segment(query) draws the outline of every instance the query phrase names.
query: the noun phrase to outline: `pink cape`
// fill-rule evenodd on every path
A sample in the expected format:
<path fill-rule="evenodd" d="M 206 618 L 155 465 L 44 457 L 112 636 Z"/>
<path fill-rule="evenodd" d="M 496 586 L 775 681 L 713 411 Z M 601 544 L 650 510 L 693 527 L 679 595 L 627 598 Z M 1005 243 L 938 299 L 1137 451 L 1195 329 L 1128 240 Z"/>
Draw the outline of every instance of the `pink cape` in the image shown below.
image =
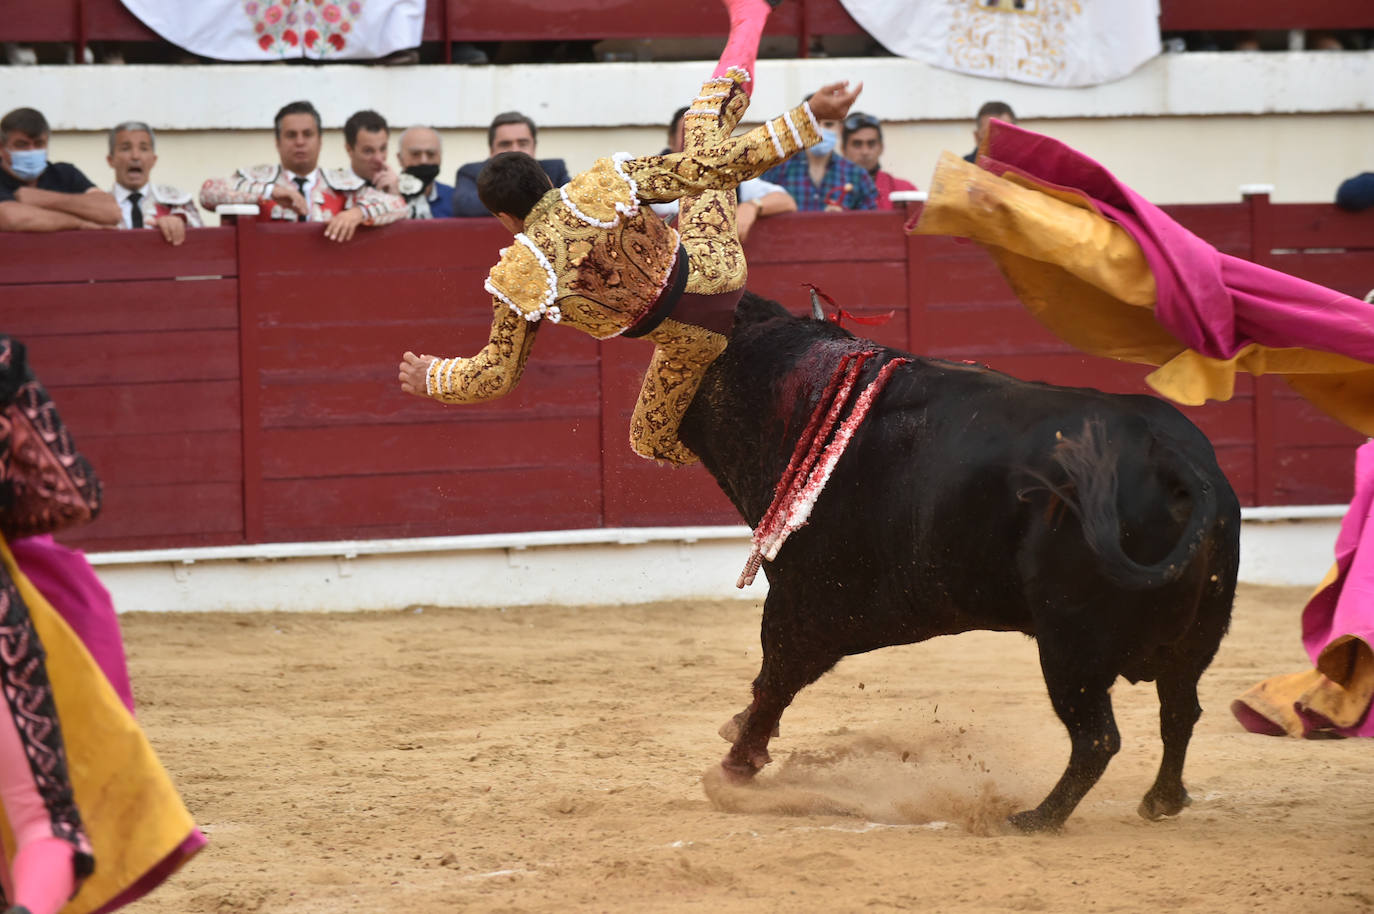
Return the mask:
<path fill-rule="evenodd" d="M 1374 365 L 1374 305 L 1284 273 L 1221 252 L 1186 229 L 1120 181 L 1099 163 L 1055 140 L 994 119 L 978 165 L 995 174 L 1018 173 L 1042 185 L 1073 191 L 1089 199 L 1101 213 L 1121 225 L 1140 246 L 1157 283 L 1156 321 L 1186 346 L 1207 357 L 1229 360 L 1252 342 L 1275 348 L 1298 347 L 1336 353 Z"/>
<path fill-rule="evenodd" d="M 50 534 L 16 539 L 8 544 L 19 568 L 78 636 L 129 711 L 134 712 L 134 701 L 116 611 L 108 590 L 102 585 L 82 553 L 56 543 Z M 193 829 L 176 849 L 99 910 L 95 914 L 113 911 L 136 900 L 155 888 L 206 845 L 207 839 L 199 829 Z"/>
<path fill-rule="evenodd" d="M 1355 495 L 1343 520 L 1335 547 L 1336 563 L 1339 575 L 1336 582 L 1315 594 L 1306 606 L 1302 618 L 1303 644 L 1314 665 L 1318 665 L 1323 652 L 1336 641 L 1354 637 L 1374 648 L 1374 524 L 1371 517 L 1374 512 L 1374 440 L 1358 448 L 1356 459 Z M 1333 729 L 1345 736 L 1374 736 L 1374 715 L 1366 713 L 1364 721 L 1352 727 Z M 1321 721 L 1304 721 L 1321 727 Z"/>

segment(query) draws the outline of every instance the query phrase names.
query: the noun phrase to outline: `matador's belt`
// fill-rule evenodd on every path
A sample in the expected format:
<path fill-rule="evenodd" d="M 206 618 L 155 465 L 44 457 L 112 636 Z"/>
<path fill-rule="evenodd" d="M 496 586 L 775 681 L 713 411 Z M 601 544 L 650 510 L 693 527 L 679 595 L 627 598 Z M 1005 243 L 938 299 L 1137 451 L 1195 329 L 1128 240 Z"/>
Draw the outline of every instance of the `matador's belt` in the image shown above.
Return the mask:
<path fill-rule="evenodd" d="M 622 332 L 622 336 L 632 338 L 643 337 L 655 329 L 670 316 L 681 298 L 687 283 L 689 271 L 689 257 L 684 247 L 680 244 L 676 255 L 674 264 L 662 290 L 656 299 L 629 328 Z"/>

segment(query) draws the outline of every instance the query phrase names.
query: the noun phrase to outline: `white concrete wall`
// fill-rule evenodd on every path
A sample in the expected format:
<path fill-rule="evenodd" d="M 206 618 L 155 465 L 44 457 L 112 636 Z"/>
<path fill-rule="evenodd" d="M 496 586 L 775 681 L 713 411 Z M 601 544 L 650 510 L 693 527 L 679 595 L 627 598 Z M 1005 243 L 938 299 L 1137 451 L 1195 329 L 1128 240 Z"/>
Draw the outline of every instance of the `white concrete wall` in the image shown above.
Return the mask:
<path fill-rule="evenodd" d="M 1029 127 L 1057 136 L 1099 159 L 1148 197 L 1162 203 L 1235 201 L 1242 183 L 1272 183 L 1279 202 L 1329 201 L 1339 181 L 1374 165 L 1374 52 L 1167 54 L 1115 83 L 1087 89 L 1050 89 L 964 76 L 903 59 L 873 58 L 763 61 L 753 111 L 778 112 L 829 79 L 863 79 L 866 89 L 858 106 L 888 121 L 886 166 L 924 186 L 942 148 L 964 154 L 972 145 L 969 118 L 983 101 L 996 97 L 1012 104 Z M 270 118 L 284 102 L 309 97 L 325 116 L 325 165 L 345 163 L 339 126 L 354 109 L 374 106 L 394 124 L 429 123 L 439 128 L 445 142 L 444 171 L 449 180 L 460 163 L 485 158 L 485 126 L 497 110 L 520 109 L 541 123 L 540 155 L 565 158 L 574 172 L 611 151 L 653 152 L 662 147 L 665 118 L 691 97 L 705 65 L 677 62 L 495 67 L 82 66 L 0 68 L 8 104 L 38 106 L 55 125 L 54 156 L 74 162 L 101 185 L 110 180 L 102 130 L 123 119 L 143 119 L 160 131 L 157 180 L 193 190 L 205 177 L 228 173 L 238 166 L 273 160 Z"/>
<path fill-rule="evenodd" d="M 422 605 L 493 607 L 545 604 L 566 605 L 621 604 L 674 600 L 735 599 L 760 602 L 767 593 L 767 580 L 761 573 L 752 586 L 740 590 L 735 584 L 751 548 L 748 527 L 724 527 L 593 530 L 342 543 L 286 544 L 92 555 L 92 561 L 121 611 L 326 611 L 393 610 Z M 1251 583 L 1314 586 L 1329 568 L 1342 506 L 1286 512 L 1256 509 L 1243 524 L 1241 580 Z"/>

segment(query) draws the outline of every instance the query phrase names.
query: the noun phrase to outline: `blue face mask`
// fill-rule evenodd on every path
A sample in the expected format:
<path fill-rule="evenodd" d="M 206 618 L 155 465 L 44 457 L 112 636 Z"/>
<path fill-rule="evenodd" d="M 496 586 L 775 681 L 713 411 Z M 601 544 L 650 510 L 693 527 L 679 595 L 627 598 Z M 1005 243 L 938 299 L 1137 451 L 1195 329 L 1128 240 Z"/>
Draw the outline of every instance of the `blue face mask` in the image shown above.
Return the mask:
<path fill-rule="evenodd" d="M 34 149 L 32 150 L 9 150 L 10 170 L 19 178 L 26 181 L 31 180 L 41 175 L 47 166 L 47 149 Z"/>
<path fill-rule="evenodd" d="M 820 131 L 821 140 L 809 148 L 810 153 L 817 156 L 826 156 L 833 152 L 837 143 L 837 138 L 835 133 L 828 129 L 822 128 Z"/>

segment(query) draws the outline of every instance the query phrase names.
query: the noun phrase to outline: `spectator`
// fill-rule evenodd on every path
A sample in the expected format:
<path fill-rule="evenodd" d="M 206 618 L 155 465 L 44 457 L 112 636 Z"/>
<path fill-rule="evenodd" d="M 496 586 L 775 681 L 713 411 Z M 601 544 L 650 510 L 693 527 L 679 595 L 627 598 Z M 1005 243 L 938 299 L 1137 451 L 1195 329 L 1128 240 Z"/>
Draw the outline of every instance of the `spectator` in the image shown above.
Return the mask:
<path fill-rule="evenodd" d="M 400 187 L 405 197 L 410 218 L 445 218 L 453 216 L 453 187 L 436 181 L 441 165 L 441 141 L 437 132 L 429 127 L 416 126 L 408 129 L 402 134 L 399 142 L 398 159 L 403 171 Z"/>
<path fill-rule="evenodd" d="M 508 111 L 497 115 L 490 124 L 488 132 L 489 158 L 503 152 L 519 151 L 537 158 L 537 128 L 532 119 L 516 111 Z M 477 190 L 477 178 L 485 165 L 485 161 L 464 164 L 457 172 L 455 185 L 454 208 L 455 215 L 461 217 L 478 217 L 491 215 L 479 198 Z M 571 179 L 563 159 L 538 160 L 555 187 L 561 187 Z"/>
<path fill-rule="evenodd" d="M 863 113 L 851 113 L 843 122 L 843 155 L 866 171 L 873 180 L 878 193 L 877 210 L 890 210 L 894 208 L 889 195 L 894 191 L 913 191 L 918 189 L 913 183 L 881 170 L 880 159 L 884 150 L 883 135 L 880 121 L 875 116 Z"/>
<path fill-rule="evenodd" d="M 1339 208 L 1349 211 L 1356 212 L 1374 207 L 1374 172 L 1364 172 L 1341 183 L 1336 194 L 1335 203 Z"/>
<path fill-rule="evenodd" d="M 353 174 L 368 184 L 388 194 L 398 195 L 399 174 L 387 164 L 386 157 L 389 140 L 389 127 L 384 117 L 375 111 L 366 109 L 353 113 L 344 124 L 345 147 Z"/>
<path fill-rule="evenodd" d="M 736 212 L 736 228 L 740 243 L 746 241 L 754 223 L 761 217 L 797 211 L 797 204 L 784 188 L 759 178 L 744 181 L 739 185 Z M 668 128 L 668 146 L 663 150 L 663 154 L 682 153 L 684 148 L 683 117 L 688 109 L 684 106 L 675 113 Z M 679 210 L 679 200 L 675 200 L 665 203 L 656 203 L 651 205 L 652 210 L 665 220 L 677 217 Z"/>
<path fill-rule="evenodd" d="M 115 171 L 115 184 L 111 192 L 120 207 L 122 218 L 120 228 L 156 228 L 167 242 L 175 246 L 184 243 L 187 225 L 200 228 L 202 221 L 192 196 L 174 187 L 150 183 L 151 172 L 157 161 L 154 132 L 145 122 L 129 121 L 118 125 L 109 132 L 109 151 L 107 162 Z"/>
<path fill-rule="evenodd" d="M 372 187 L 350 169 L 322 169 L 317 166 L 322 143 L 320 115 L 309 101 L 296 101 L 285 106 L 276 114 L 274 125 L 279 164 L 254 166 L 240 170 L 227 179 L 208 179 L 201 188 L 200 204 L 209 211 L 222 204 L 257 204 L 260 208 L 259 220 L 326 222 L 324 233 L 330 240 L 344 242 L 352 238 L 358 226 L 380 226 L 405 218 L 404 200 Z"/>
<path fill-rule="evenodd" d="M 867 172 L 835 152 L 842 125 L 839 120 L 819 120 L 818 125 L 822 141 L 808 148 L 805 156 L 794 156 L 763 174 L 764 180 L 780 185 L 792 196 L 801 211 L 874 210 L 877 203 L 877 189 Z"/>
<path fill-rule="evenodd" d="M 50 129 L 44 116 L 33 108 L 16 108 L 0 118 L 0 231 L 56 231 L 74 229 L 116 228 L 120 221 L 120 209 L 113 196 L 99 189 L 78 169 L 69 163 L 49 162 L 47 157 Z"/>
<path fill-rule="evenodd" d="M 978 152 L 987 133 L 989 120 L 995 118 L 1011 124 L 1016 124 L 1017 120 L 1013 110 L 1007 103 L 999 101 L 988 101 L 983 104 L 977 112 L 975 129 L 973 133 L 975 140 L 975 147 L 973 151 L 964 157 L 965 161 L 976 164 Z"/>

